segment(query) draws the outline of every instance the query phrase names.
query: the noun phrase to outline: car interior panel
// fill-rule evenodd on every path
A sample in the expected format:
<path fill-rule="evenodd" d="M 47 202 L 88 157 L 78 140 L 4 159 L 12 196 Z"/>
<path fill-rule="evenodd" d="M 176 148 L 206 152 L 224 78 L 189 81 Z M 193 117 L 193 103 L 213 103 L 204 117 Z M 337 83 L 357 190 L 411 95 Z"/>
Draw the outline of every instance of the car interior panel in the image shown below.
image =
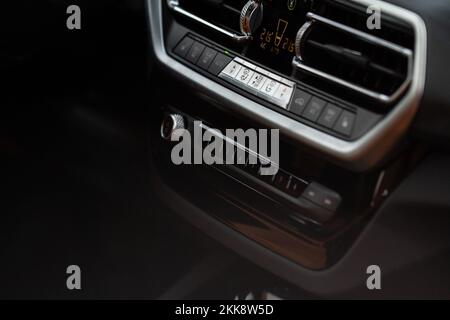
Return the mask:
<path fill-rule="evenodd" d="M 251 296 L 260 299 L 450 299 L 450 40 L 450 2 L 446 0 L 78 0 L 15 0 L 1 4 L 0 76 L 2 84 L 2 108 L 0 140 L 2 198 L 0 210 L 4 219 L 0 225 L 1 299 L 240 299 Z M 74 264 L 82 268 L 83 290 L 66 290 L 66 267 Z M 381 269 L 382 289 L 368 287 L 371 265 Z M 70 6 L 79 9 L 81 25 L 70 29 Z M 253 137 L 267 138 L 267 145 L 250 146 Z M 179 155 L 183 161 L 175 159 L 175 151 L 188 143 Z"/>

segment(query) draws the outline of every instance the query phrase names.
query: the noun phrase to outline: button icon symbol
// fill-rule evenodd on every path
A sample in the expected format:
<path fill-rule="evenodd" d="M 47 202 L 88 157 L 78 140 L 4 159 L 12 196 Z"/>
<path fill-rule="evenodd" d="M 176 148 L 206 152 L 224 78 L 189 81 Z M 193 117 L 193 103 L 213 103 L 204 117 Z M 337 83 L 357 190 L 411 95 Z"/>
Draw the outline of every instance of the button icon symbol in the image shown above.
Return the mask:
<path fill-rule="evenodd" d="M 247 80 L 247 79 L 249 75 L 250 71 L 249 69 L 245 69 L 243 72 L 243 74 L 241 76 L 241 80 L 243 81 Z"/>
<path fill-rule="evenodd" d="M 252 87 L 258 90 L 262 87 L 266 78 L 262 75 L 257 73 L 255 73 L 251 80 L 250 85 Z"/>
<path fill-rule="evenodd" d="M 302 105 L 302 107 L 305 103 L 305 102 L 304 98 L 297 98 L 295 101 L 295 103 L 298 105 Z"/>
<path fill-rule="evenodd" d="M 275 87 L 276 83 L 275 81 L 271 81 L 270 83 L 266 88 L 266 92 L 270 93 L 270 91 L 271 93 L 274 87 Z"/>
<path fill-rule="evenodd" d="M 288 0 L 287 5 L 289 10 L 291 11 L 295 9 L 297 4 L 297 0 Z"/>

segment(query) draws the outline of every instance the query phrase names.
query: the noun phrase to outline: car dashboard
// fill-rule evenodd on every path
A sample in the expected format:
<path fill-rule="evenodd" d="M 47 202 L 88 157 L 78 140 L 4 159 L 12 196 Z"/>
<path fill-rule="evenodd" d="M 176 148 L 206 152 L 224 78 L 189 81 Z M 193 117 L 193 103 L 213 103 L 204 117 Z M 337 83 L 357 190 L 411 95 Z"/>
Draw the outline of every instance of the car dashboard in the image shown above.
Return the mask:
<path fill-rule="evenodd" d="M 449 0 L 121 0 L 109 1 L 17 0 L 3 4 L 0 53 L 0 76 L 3 80 L 0 154 L 5 161 L 0 174 L 6 191 L 0 211 L 4 218 L 0 224 L 2 281 L 0 297 L 46 299 L 134 298 L 171 299 L 273 297 L 284 299 L 347 299 L 449 298 L 450 268 L 450 40 Z M 79 266 L 82 290 L 67 287 L 68 266 Z M 372 270 L 379 270 L 381 286 L 371 288 Z M 79 24 L 69 29 L 71 19 L 78 19 Z"/>
<path fill-rule="evenodd" d="M 385 247 L 375 253 L 369 244 L 390 236 L 381 229 L 391 223 L 401 188 L 430 154 L 429 144 L 437 132 L 425 118 L 439 107 L 429 101 L 429 89 L 436 76 L 434 42 L 430 38 L 442 35 L 427 21 L 418 2 L 362 0 L 272 1 L 192 1 L 186 0 L 148 1 L 146 6 L 152 53 L 162 74 L 156 81 L 166 90 L 153 96 L 160 109 L 161 128 L 182 126 L 193 133 L 200 122 L 199 130 L 235 128 L 279 129 L 280 138 L 279 173 L 269 177 L 261 176 L 261 166 L 248 164 L 247 160 L 239 165 L 178 166 L 171 164 L 170 154 L 173 143 L 163 137 L 155 138 L 154 171 L 164 189 L 160 194 L 172 208 L 203 231 L 252 261 L 285 279 L 319 295 L 332 295 L 364 287 L 364 273 L 354 271 L 370 265 L 371 253 L 384 262 L 392 251 Z M 413 263 L 405 252 L 385 267 L 392 272 Z M 381 28 L 369 28 L 368 16 L 376 9 L 381 10 Z M 416 258 L 429 249 L 413 253 Z M 448 96 L 440 102 L 449 106 Z"/>

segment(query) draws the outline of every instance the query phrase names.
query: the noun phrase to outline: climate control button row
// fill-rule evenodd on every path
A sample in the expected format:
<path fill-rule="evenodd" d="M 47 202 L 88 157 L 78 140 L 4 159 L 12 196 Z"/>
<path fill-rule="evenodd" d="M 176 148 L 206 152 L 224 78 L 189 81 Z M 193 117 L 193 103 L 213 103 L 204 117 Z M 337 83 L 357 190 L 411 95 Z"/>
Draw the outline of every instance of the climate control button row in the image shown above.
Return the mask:
<path fill-rule="evenodd" d="M 219 75 L 223 79 L 261 98 L 282 108 L 287 109 L 295 89 L 295 83 L 290 81 L 239 58 L 236 58 L 229 63 Z"/>
<path fill-rule="evenodd" d="M 238 57 L 232 57 L 227 52 L 218 50 L 187 36 L 181 40 L 175 48 L 174 53 L 182 58 L 213 75 L 217 76 L 234 85 L 281 108 L 285 109 L 298 116 L 345 137 L 351 137 L 356 125 L 357 115 L 338 106 L 297 88 L 295 82 L 289 80 Z"/>
<path fill-rule="evenodd" d="M 356 114 L 345 110 L 344 109 L 310 94 L 302 90 L 297 89 L 289 107 L 289 111 L 301 117 L 333 131 L 346 137 L 350 137 L 354 128 L 356 120 Z"/>

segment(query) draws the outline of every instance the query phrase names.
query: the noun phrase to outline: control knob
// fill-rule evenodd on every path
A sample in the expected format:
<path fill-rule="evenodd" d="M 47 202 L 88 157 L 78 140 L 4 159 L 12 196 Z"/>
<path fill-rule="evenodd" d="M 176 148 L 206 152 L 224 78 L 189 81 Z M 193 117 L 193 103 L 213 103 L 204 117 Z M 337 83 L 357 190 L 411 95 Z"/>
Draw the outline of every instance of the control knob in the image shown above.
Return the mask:
<path fill-rule="evenodd" d="M 243 35 L 247 36 L 251 36 L 261 25 L 263 18 L 263 5 L 260 0 L 249 0 L 243 8 L 241 12 L 240 19 L 240 30 Z"/>
<path fill-rule="evenodd" d="M 177 141 L 181 135 L 181 132 L 176 130 L 183 129 L 185 129 L 185 124 L 183 116 L 182 116 L 178 114 L 174 114 L 166 113 L 162 121 L 161 128 L 161 137 L 166 140 L 173 141 Z"/>

